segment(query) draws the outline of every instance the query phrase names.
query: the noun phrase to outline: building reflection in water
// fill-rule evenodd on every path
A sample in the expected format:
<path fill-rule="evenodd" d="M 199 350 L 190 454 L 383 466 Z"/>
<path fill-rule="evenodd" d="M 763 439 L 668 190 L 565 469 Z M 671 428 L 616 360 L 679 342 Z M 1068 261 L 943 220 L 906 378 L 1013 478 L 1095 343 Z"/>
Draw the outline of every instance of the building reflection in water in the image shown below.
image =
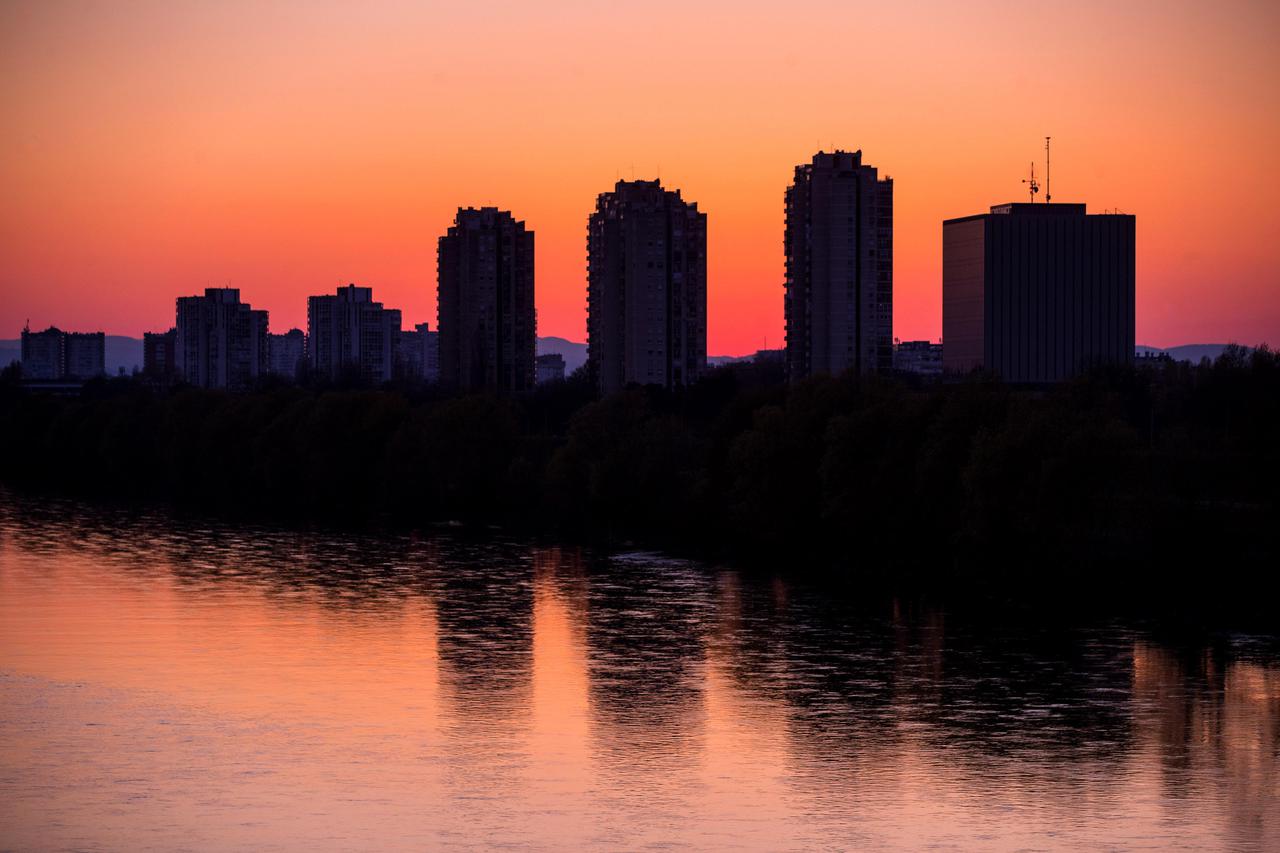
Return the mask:
<path fill-rule="evenodd" d="M 1280 849 L 1280 672 L 1274 640 L 1232 638 L 1162 641 L 1126 624 L 1065 627 L 847 592 L 643 555 L 602 558 L 571 549 L 467 538 L 332 535 L 0 500 L 0 672 L 50 684 L 81 683 L 211 714 L 222 721 L 204 737 L 223 746 L 207 783 L 264 805 L 252 814 L 263 826 L 284 821 L 303 837 L 313 828 L 295 801 L 347 832 L 401 833 L 391 847 L 440 842 L 489 845 L 536 837 L 566 846 L 628 847 L 677 839 L 698 846 L 804 847 L 833 842 L 845 846 L 970 845 L 998 831 L 998 846 L 1041 846 L 1053 836 L 1081 846 L 1133 843 Z M 193 740 L 165 741 L 170 728 L 148 729 L 147 702 L 120 705 L 115 740 L 100 741 L 76 721 L 86 712 L 63 692 L 25 694 L 12 678 L 1 685 L 13 704 L 68 723 L 48 736 L 40 770 L 4 766 L 20 806 L 26 789 L 66 790 L 14 813 L 92 816 L 81 785 L 101 763 L 108 778 L 153 778 L 142 744 L 159 740 L 187 763 L 201 759 Z M 99 821 L 123 834 L 162 824 L 145 789 L 127 805 L 106 798 Z M 256 842 L 250 821 L 237 824 L 246 835 L 203 839 L 233 845 Z M 246 769 L 267 756 L 272 775 L 245 776 Z M 59 749 L 74 742 L 84 751 L 59 762 Z M 288 734 L 263 740 L 260 720 Z"/>
<path fill-rule="evenodd" d="M 1166 799 L 1187 808 L 1208 797 L 1223 804 L 1225 826 L 1234 845 L 1280 848 L 1280 696 L 1280 670 L 1273 664 L 1266 666 L 1250 660 L 1225 660 L 1222 647 L 1180 654 L 1144 641 L 1134 642 L 1132 707 L 1135 747 L 1130 757 L 1132 772 L 1155 775 Z"/>

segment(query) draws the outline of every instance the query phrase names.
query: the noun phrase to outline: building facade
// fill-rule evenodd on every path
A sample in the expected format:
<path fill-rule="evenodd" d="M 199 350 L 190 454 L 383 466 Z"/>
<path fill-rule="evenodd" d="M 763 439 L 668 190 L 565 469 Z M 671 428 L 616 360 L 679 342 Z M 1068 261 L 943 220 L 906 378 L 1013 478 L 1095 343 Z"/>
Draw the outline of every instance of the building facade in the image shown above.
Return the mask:
<path fill-rule="evenodd" d="M 932 377 L 940 376 L 943 371 L 943 345 L 925 340 L 917 341 L 902 341 L 894 344 L 894 371 Z"/>
<path fill-rule="evenodd" d="M 548 353 L 536 356 L 536 383 L 539 385 L 550 382 L 560 381 L 565 378 L 566 363 L 562 354 L 556 353 Z"/>
<path fill-rule="evenodd" d="M 489 208 L 459 208 L 453 225 L 438 241 L 438 327 L 440 381 L 446 385 L 463 390 L 489 390 L 507 393 L 527 392 L 533 388 L 535 377 L 536 318 L 534 296 L 534 233 L 507 211 Z"/>
<path fill-rule="evenodd" d="M 143 375 L 153 379 L 170 379 L 176 375 L 176 328 L 163 333 L 144 333 L 143 342 Z"/>
<path fill-rule="evenodd" d="M 439 381 L 439 338 L 437 333 L 430 330 L 428 323 L 415 324 L 414 330 L 400 332 L 397 361 L 398 369 L 405 377 L 435 383 Z"/>
<path fill-rule="evenodd" d="M 1101 363 L 1127 364 L 1133 361 L 1135 326 L 1135 217 L 1117 214 L 1087 215 L 1085 204 L 1045 204 L 1015 203 L 991 207 L 991 212 L 943 222 L 943 308 L 944 370 L 949 373 L 990 372 L 1011 383 L 1044 383 L 1060 381 Z"/>
<path fill-rule="evenodd" d="M 76 380 L 85 380 L 95 377 L 105 375 L 105 336 L 104 332 L 83 333 L 67 332 L 64 338 L 64 378 Z"/>
<path fill-rule="evenodd" d="M 268 358 L 269 372 L 273 375 L 291 380 L 297 379 L 306 357 L 306 336 L 302 330 L 294 328 L 284 334 L 268 334 Z"/>
<path fill-rule="evenodd" d="M 350 284 L 338 289 L 335 295 L 314 296 L 308 298 L 308 315 L 307 354 L 311 369 L 318 375 L 332 380 L 349 373 L 356 374 L 364 381 L 378 383 L 390 381 L 394 376 L 395 356 L 401 328 L 401 314 L 399 310 L 384 308 L 382 304 L 373 300 L 372 289 Z"/>
<path fill-rule="evenodd" d="M 678 387 L 693 383 L 706 369 L 707 285 L 707 217 L 694 203 L 683 201 L 679 191 L 666 190 L 656 181 L 618 181 L 613 191 L 600 194 L 588 224 L 588 367 L 602 393 L 611 393 L 633 383 Z"/>
<path fill-rule="evenodd" d="M 268 313 L 240 301 L 239 290 L 235 288 L 208 288 L 202 296 L 179 297 L 176 302 L 175 361 L 178 378 L 198 387 L 237 390 L 249 387 L 268 371 Z"/>
<path fill-rule="evenodd" d="M 87 380 L 105 374 L 105 334 L 101 332 L 86 333 L 64 332 L 54 326 L 40 332 L 31 332 L 28 327 L 23 329 L 21 337 L 22 378 L 29 380 Z"/>
<path fill-rule="evenodd" d="M 55 327 L 51 327 L 41 332 L 31 332 L 28 328 L 24 328 L 21 335 L 21 351 L 22 377 L 27 380 L 57 380 L 63 378 L 64 370 L 64 333 Z"/>
<path fill-rule="evenodd" d="M 795 167 L 794 180 L 785 195 L 785 310 L 787 374 L 792 382 L 820 373 L 836 375 L 852 369 L 861 374 L 890 371 L 893 364 L 893 179 L 880 178 L 876 168 L 862 163 L 861 151 L 815 154 L 811 162 Z"/>

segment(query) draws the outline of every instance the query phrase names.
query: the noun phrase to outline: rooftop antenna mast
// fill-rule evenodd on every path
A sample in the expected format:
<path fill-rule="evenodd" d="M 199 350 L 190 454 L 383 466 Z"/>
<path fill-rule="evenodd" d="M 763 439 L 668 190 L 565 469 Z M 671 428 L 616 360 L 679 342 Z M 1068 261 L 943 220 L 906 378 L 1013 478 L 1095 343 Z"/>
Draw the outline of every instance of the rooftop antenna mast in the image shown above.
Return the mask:
<path fill-rule="evenodd" d="M 1050 137 L 1046 135 L 1045 140 L 1046 161 L 1045 174 L 1045 189 L 1046 193 L 1045 200 L 1046 204 L 1050 203 L 1051 198 L 1050 147 Z"/>
<path fill-rule="evenodd" d="M 1034 203 L 1035 195 L 1039 190 L 1039 184 L 1035 178 L 1034 169 L 1034 161 L 1030 165 L 1030 175 L 1029 179 L 1023 179 L 1023 183 L 1029 185 L 1030 202 Z"/>

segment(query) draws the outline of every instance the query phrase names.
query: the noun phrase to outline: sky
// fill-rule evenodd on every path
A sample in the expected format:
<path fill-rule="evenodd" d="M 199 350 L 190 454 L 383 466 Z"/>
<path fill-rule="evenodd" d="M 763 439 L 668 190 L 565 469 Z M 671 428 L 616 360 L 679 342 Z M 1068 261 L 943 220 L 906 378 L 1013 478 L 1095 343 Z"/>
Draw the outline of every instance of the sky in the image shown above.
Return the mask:
<path fill-rule="evenodd" d="M 1027 198 L 1022 181 L 1032 160 L 1043 175 L 1044 137 L 1051 134 L 1053 199 L 1137 216 L 1137 341 L 1158 347 L 1200 342 L 1280 342 L 1280 2 L 1195 2 L 849 2 L 516 2 L 76 2 L 0 2 L 0 338 L 16 337 L 24 324 L 135 335 L 172 326 L 175 298 L 215 286 L 240 287 L 243 299 L 270 312 L 272 332 L 305 325 L 305 298 L 350 282 L 371 286 L 377 299 L 404 312 L 405 325 L 435 320 L 435 245 L 460 205 L 508 208 L 535 231 L 538 333 L 585 339 L 586 220 L 597 196 L 620 178 L 659 178 L 708 214 L 709 353 L 738 354 L 783 344 L 783 194 L 795 167 L 818 150 L 854 149 L 895 181 L 895 336 L 936 339 L 941 336 L 941 221 Z"/>

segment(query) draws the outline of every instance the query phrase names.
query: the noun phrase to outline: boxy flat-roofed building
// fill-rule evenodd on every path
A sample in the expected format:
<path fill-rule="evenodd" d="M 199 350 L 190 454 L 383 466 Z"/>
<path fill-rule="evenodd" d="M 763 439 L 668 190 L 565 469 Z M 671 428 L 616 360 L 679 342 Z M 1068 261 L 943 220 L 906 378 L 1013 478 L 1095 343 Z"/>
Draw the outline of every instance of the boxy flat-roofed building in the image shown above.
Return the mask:
<path fill-rule="evenodd" d="M 64 339 L 64 377 L 70 379 L 85 380 L 95 377 L 105 375 L 105 334 L 101 332 L 81 333 L 67 332 Z"/>
<path fill-rule="evenodd" d="M 896 371 L 930 377 L 936 377 L 942 374 L 943 348 L 942 344 L 924 340 L 896 342 L 894 348 L 894 367 Z"/>
<path fill-rule="evenodd" d="M 562 354 L 558 353 L 547 353 L 536 356 L 536 381 L 539 385 L 550 382 L 561 381 L 565 378 L 566 363 Z"/>
<path fill-rule="evenodd" d="M 23 378 L 27 380 L 85 380 L 105 374 L 105 334 L 101 332 L 84 333 L 64 332 L 54 326 L 42 332 L 32 332 L 26 328 L 21 333 L 21 351 Z"/>
<path fill-rule="evenodd" d="M 1085 205 L 1013 203 L 992 207 L 989 213 L 947 220 L 943 224 L 943 366 L 946 373 L 990 372 L 1011 383 L 1049 383 L 1069 378 L 1095 365 L 1132 363 L 1135 331 L 1135 216 L 1119 214 L 1087 215 Z"/>
<path fill-rule="evenodd" d="M 175 362 L 178 376 L 184 381 L 198 387 L 237 390 L 247 389 L 268 370 L 268 311 L 255 309 L 240 300 L 239 290 L 235 288 L 207 288 L 202 296 L 178 297 L 176 316 Z"/>
<path fill-rule="evenodd" d="M 373 300 L 371 288 L 350 284 L 339 288 L 334 295 L 313 296 L 308 298 L 307 358 L 314 373 L 330 379 L 337 379 L 349 370 L 359 374 L 364 380 L 375 383 L 389 382 L 394 376 L 395 354 L 401 330 L 401 311 L 382 307 L 382 303 Z"/>

